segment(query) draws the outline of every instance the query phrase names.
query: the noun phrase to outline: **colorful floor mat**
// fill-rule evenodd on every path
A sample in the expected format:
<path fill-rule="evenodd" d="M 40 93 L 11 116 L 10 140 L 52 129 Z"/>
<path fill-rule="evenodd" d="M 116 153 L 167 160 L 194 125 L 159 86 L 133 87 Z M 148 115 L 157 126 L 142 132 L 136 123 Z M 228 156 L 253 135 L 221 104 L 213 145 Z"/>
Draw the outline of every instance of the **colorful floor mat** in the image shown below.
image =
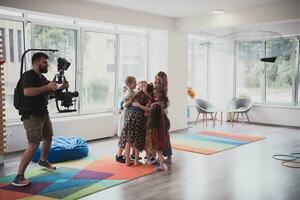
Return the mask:
<path fill-rule="evenodd" d="M 0 200 L 25 199 L 37 199 L 41 200 L 60 199 L 77 199 L 94 193 L 132 180 L 152 173 L 154 172 L 154 165 L 143 165 L 135 167 L 135 166 L 128 167 L 110 158 L 95 159 L 88 157 L 88 158 L 56 164 L 57 170 L 53 171 L 49 171 L 38 168 L 36 169 L 28 169 L 25 175 L 25 177 L 30 179 L 32 182 L 30 186 L 24 187 L 17 187 L 10 184 L 15 174 L 7 176 L 0 177 Z"/>
<path fill-rule="evenodd" d="M 263 137 L 246 135 L 237 134 L 229 133 L 218 131 L 204 131 L 197 133 L 190 133 L 183 135 L 179 135 L 172 137 L 171 142 L 174 149 L 192 152 L 201 154 L 210 155 L 222 151 L 237 147 L 238 146 L 246 144 L 264 139 Z"/>

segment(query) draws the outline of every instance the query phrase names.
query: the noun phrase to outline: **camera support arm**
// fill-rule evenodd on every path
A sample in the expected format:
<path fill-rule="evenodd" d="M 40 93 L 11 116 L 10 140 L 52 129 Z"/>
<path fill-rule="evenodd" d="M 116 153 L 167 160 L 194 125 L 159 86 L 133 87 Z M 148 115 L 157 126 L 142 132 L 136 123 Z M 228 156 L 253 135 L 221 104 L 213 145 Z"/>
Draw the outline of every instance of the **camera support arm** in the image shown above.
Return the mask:
<path fill-rule="evenodd" d="M 28 53 L 30 51 L 52 51 L 53 53 L 59 51 L 55 49 L 27 49 L 22 55 L 21 62 L 20 77 L 21 77 L 23 73 L 23 69 L 24 61 L 26 53 Z"/>

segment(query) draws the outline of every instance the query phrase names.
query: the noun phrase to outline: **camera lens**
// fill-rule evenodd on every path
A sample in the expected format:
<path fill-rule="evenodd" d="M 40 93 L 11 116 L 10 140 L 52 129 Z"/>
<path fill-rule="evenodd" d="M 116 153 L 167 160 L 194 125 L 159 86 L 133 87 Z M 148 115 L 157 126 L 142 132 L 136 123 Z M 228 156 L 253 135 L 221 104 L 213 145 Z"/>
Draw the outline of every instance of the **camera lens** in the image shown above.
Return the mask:
<path fill-rule="evenodd" d="M 72 94 L 73 97 L 78 97 L 79 95 L 80 94 L 76 91 L 72 92 Z"/>

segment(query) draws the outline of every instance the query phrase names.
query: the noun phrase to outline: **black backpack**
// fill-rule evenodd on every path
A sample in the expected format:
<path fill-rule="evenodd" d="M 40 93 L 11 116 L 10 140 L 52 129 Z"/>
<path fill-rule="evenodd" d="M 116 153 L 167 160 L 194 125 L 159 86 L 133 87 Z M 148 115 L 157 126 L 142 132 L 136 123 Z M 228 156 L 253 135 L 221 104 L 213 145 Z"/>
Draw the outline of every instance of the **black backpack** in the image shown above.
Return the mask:
<path fill-rule="evenodd" d="M 22 113 L 27 110 L 24 102 L 24 98 L 25 98 L 22 87 L 21 86 L 23 75 L 22 75 L 19 80 L 15 89 L 14 90 L 14 106 L 19 112 L 19 114 Z"/>

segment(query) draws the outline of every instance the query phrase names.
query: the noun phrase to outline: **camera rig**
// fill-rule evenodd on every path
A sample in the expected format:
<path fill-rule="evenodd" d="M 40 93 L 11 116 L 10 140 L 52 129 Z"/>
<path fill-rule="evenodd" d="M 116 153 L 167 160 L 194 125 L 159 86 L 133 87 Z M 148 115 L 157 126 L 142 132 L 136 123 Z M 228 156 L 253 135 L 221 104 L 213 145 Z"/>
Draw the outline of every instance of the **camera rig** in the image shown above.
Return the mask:
<path fill-rule="evenodd" d="M 55 99 L 56 105 L 58 112 L 62 113 L 65 112 L 75 112 L 78 111 L 74 108 L 75 109 L 71 109 L 69 108 L 75 106 L 73 102 L 76 102 L 76 98 L 80 95 L 79 94 L 77 91 L 71 92 L 70 93 L 66 87 L 65 91 L 61 89 L 57 89 L 55 93 L 55 96 L 53 97 L 50 94 L 50 98 L 56 98 Z M 64 73 L 69 67 L 72 64 L 65 59 L 66 58 L 61 58 L 59 57 L 57 61 L 57 69 L 58 73 L 54 76 L 53 82 L 54 81 L 58 84 L 62 84 L 67 81 L 65 76 Z M 65 109 L 61 109 L 59 105 L 59 101 L 61 102 L 60 105 L 64 107 L 65 107 Z"/>
<path fill-rule="evenodd" d="M 56 106 L 57 109 L 59 113 L 72 112 L 76 112 L 75 105 L 74 103 L 79 95 L 78 91 L 70 92 L 69 93 L 68 89 L 63 90 L 61 89 L 57 89 L 54 95 L 50 95 L 50 99 L 55 98 Z M 58 58 L 57 63 L 57 69 L 58 73 L 55 76 L 53 80 L 54 81 L 58 84 L 62 84 L 63 82 L 67 81 L 65 76 L 64 73 L 68 68 L 71 64 L 70 62 L 63 58 Z M 23 53 L 21 61 L 20 78 L 21 76 L 22 78 L 25 55 L 30 51 L 45 51 L 56 52 L 59 50 L 53 49 L 28 49 Z M 65 109 L 63 109 L 59 106 L 65 107 Z"/>

